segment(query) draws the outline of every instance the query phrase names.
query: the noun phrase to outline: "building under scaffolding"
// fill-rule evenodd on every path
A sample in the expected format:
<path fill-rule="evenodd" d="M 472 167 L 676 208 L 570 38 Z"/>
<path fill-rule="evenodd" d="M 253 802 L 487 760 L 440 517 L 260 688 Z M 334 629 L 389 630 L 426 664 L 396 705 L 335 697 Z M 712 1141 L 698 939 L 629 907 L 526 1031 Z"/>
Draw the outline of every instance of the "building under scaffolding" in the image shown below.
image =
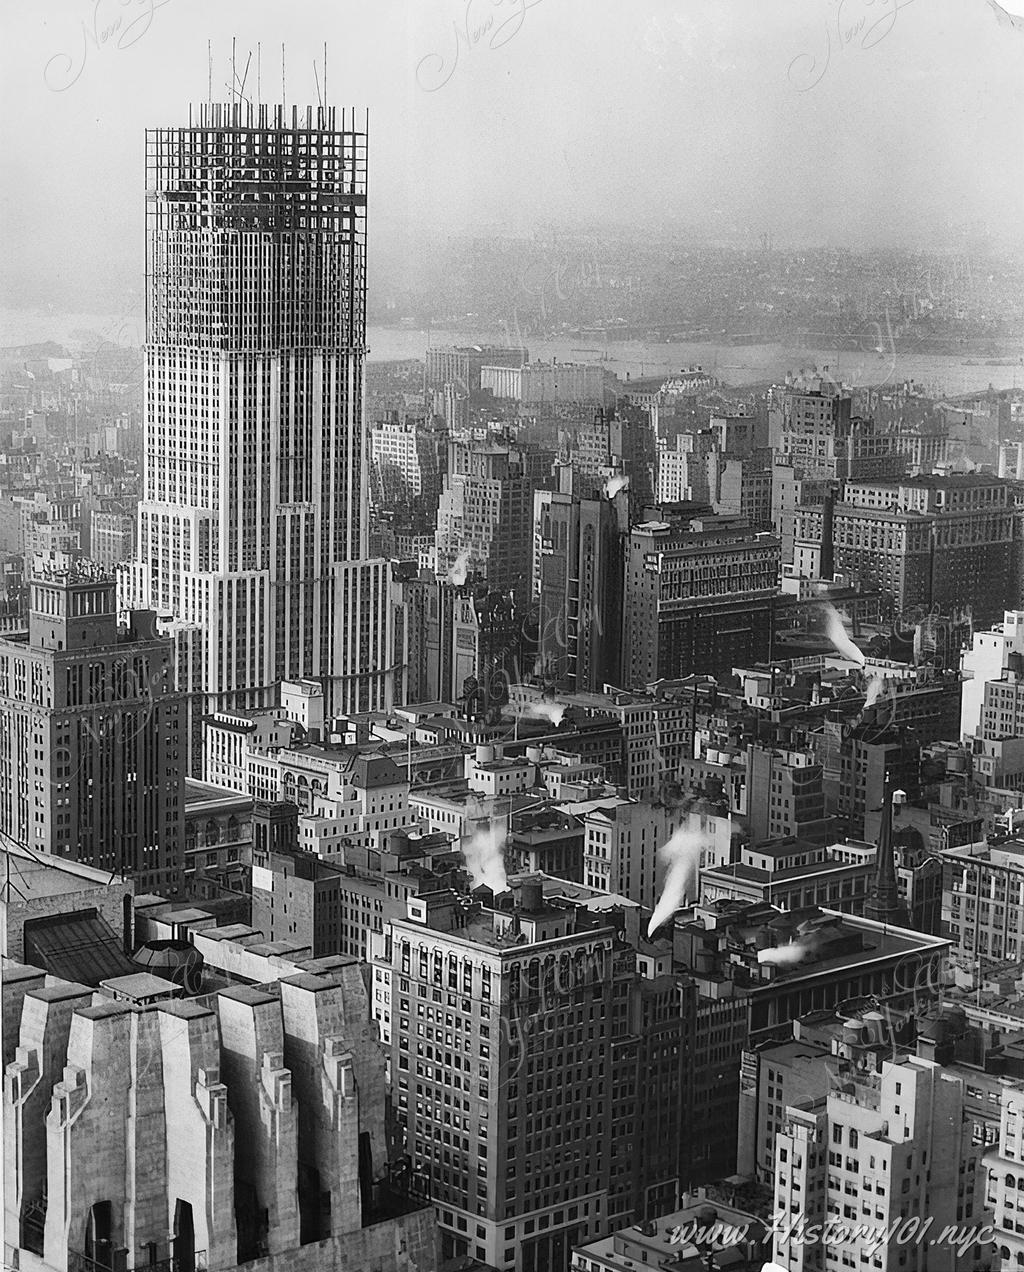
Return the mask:
<path fill-rule="evenodd" d="M 203 630 L 203 689 L 220 705 L 237 691 L 236 706 L 265 704 L 282 678 L 313 678 L 323 682 L 331 714 L 383 707 L 387 701 L 386 563 L 366 560 L 363 400 L 365 341 L 367 131 L 354 113 L 323 105 L 309 108 L 210 102 L 191 112 L 189 126 L 147 130 L 147 234 L 146 465 L 132 601 Z"/>

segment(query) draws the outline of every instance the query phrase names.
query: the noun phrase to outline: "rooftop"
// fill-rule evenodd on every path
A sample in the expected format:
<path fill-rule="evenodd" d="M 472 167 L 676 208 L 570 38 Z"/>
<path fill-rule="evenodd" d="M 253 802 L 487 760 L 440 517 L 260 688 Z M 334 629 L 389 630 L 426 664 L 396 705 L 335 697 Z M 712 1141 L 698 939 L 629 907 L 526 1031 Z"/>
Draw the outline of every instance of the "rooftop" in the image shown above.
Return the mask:
<path fill-rule="evenodd" d="M 184 778 L 184 804 L 185 816 L 194 815 L 201 811 L 206 812 L 251 811 L 253 803 L 252 797 L 241 793 L 190 778 Z"/>
<path fill-rule="evenodd" d="M 83 983 L 94 987 L 112 978 L 134 975 L 138 970 L 124 952 L 121 941 L 106 922 L 93 911 L 62 915 L 51 915 L 25 925 L 25 957 L 51 974 L 64 980 Z"/>
<path fill-rule="evenodd" d="M 7 867 L 5 874 L 10 881 L 9 904 L 14 904 L 16 900 L 29 901 L 33 899 L 108 888 L 114 881 L 110 872 L 48 853 L 29 850 L 8 840 L 0 850 Z M 131 884 L 126 882 L 126 887 L 131 891 Z"/>
<path fill-rule="evenodd" d="M 182 989 L 174 982 L 147 972 L 136 972 L 100 981 L 99 987 L 109 993 L 116 999 L 138 1002 L 143 1002 L 179 995 Z"/>

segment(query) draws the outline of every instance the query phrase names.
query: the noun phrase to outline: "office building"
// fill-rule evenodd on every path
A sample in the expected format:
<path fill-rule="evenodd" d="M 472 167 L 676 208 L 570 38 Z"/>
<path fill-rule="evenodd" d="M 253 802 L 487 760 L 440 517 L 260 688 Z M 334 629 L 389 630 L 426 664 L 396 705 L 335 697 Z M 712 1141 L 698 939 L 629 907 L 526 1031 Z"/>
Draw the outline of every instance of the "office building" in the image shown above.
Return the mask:
<path fill-rule="evenodd" d="M 694 902 L 699 899 L 700 871 L 727 864 L 732 858 L 732 823 L 721 808 L 702 800 L 675 806 L 633 801 L 615 800 L 594 808 L 584 816 L 586 833 L 583 882 L 604 892 L 626 895 L 653 911 L 664 885 L 667 866 L 658 852 L 685 823 L 694 838 L 694 859 L 688 900 Z"/>
<path fill-rule="evenodd" d="M 951 939 L 953 955 L 966 966 L 981 969 L 987 964 L 1019 959 L 1024 952 L 1024 929 L 1022 923 L 1024 900 L 1024 844 L 1015 837 L 1000 842 L 966 845 L 943 852 L 942 909 L 943 932 Z"/>
<path fill-rule="evenodd" d="M 126 512 L 113 509 L 93 509 L 91 517 L 89 556 L 103 568 L 111 572 L 119 565 L 130 560 L 134 554 L 135 542 L 135 518 Z"/>
<path fill-rule="evenodd" d="M 1003 616 L 1003 621 L 993 624 L 990 630 L 981 630 L 973 632 L 971 648 L 963 651 L 960 662 L 963 679 L 960 722 L 958 738 L 963 739 L 974 736 L 980 728 L 987 686 L 990 681 L 999 681 L 1010 665 L 1010 655 L 1024 656 L 1024 610 L 1007 610 Z"/>
<path fill-rule="evenodd" d="M 433 529 L 448 459 L 448 429 L 426 420 L 400 420 L 396 411 L 388 419 L 371 423 L 369 430 L 371 473 L 375 506 L 407 519 L 412 529 L 422 532 Z"/>
<path fill-rule="evenodd" d="M 518 368 L 528 364 L 529 358 L 526 348 L 487 345 L 483 346 L 475 345 L 468 347 L 431 347 L 427 349 L 425 360 L 425 390 L 443 390 L 449 383 L 457 392 L 467 395 L 479 393 L 481 386 L 481 368 L 485 366 Z"/>
<path fill-rule="evenodd" d="M 81 499 L 51 498 L 42 492 L 37 492 L 30 501 L 21 501 L 21 540 L 27 570 L 31 569 L 33 560 L 37 554 L 45 557 L 57 553 L 74 553 L 83 548 Z"/>
<path fill-rule="evenodd" d="M 829 821 L 826 816 L 822 765 L 804 750 L 779 747 L 758 743 L 747 747 L 747 790 L 759 794 L 747 804 L 751 842 L 755 844 L 797 836 L 807 840 L 820 840 L 828 835 Z"/>
<path fill-rule="evenodd" d="M 637 948 L 616 937 L 616 916 L 598 898 L 596 910 L 576 886 L 542 880 L 526 878 L 516 883 L 517 905 L 467 904 L 450 892 L 410 898 L 408 917 L 392 922 L 374 971 L 391 1040 L 391 1082 L 396 1116 L 415 1170 L 427 1176 L 439 1216 L 445 1254 L 467 1254 L 498 1268 L 535 1272 L 566 1267 L 571 1248 L 625 1223 L 670 1209 L 677 1197 L 685 1108 L 683 1093 L 687 1031 L 692 1029 L 693 990 L 672 973 L 668 955 L 647 959 L 647 972 L 638 972 Z"/>
<path fill-rule="evenodd" d="M 297 808 L 296 846 L 325 858 L 343 860 L 346 846 L 378 847 L 390 832 L 412 823 L 408 803 L 409 777 L 389 756 L 368 745 L 368 728 L 360 721 L 352 732 L 337 737 L 356 737 L 351 745 L 342 740 L 299 741 L 291 721 L 278 712 L 220 712 L 206 721 L 207 775 L 212 784 L 250 796 L 255 801 L 293 805 Z"/>
<path fill-rule="evenodd" d="M 298 849 L 290 850 L 253 850 L 252 924 L 268 941 L 291 940 L 309 948 L 314 958 L 340 953 L 364 960 L 369 957 L 371 933 L 382 931 L 384 922 L 404 911 L 404 899 L 392 900 L 387 894 L 383 878 L 337 861 L 325 861 L 314 853 Z"/>
<path fill-rule="evenodd" d="M 130 872 L 143 887 L 176 891 L 182 880 L 184 743 L 182 700 L 173 687 L 171 642 L 156 636 L 152 613 L 132 612 L 127 628 L 118 624 L 114 580 L 86 561 L 36 576 L 31 582 L 28 632 L 0 639 L 0 831 L 20 844 L 116 872 Z"/>
<path fill-rule="evenodd" d="M 909 1267 L 951 1271 L 991 1266 L 992 1246 L 981 1241 L 963 1254 L 954 1246 L 942 1243 L 938 1236 L 948 1224 L 960 1231 L 982 1228 L 990 1219 L 985 1207 L 986 1179 L 979 1147 L 971 1141 L 969 1120 L 965 1116 L 965 1081 L 923 1056 L 882 1063 L 881 1074 L 838 1062 L 835 1085 L 824 1099 L 802 1101 L 786 1109 L 776 1141 L 775 1210 L 812 1224 L 847 1221 L 847 1237 L 839 1243 L 802 1242 L 797 1224 L 775 1233 L 773 1261 L 785 1269 L 831 1272 L 868 1265 L 894 1272 Z M 901 1243 L 893 1233 L 909 1219 L 931 1220 L 932 1240 Z"/>
<path fill-rule="evenodd" d="M 569 450 L 569 460 L 573 475 L 573 492 L 591 500 L 606 493 L 610 481 L 621 487 L 622 479 L 628 479 L 628 502 L 632 517 L 638 517 L 644 508 L 655 500 L 657 456 L 655 432 L 650 413 L 642 408 L 621 404 L 615 408 L 599 411 L 577 425 Z"/>
<path fill-rule="evenodd" d="M 868 817 L 883 810 L 887 792 L 902 790 L 907 801 L 914 802 L 920 790 L 920 748 L 915 738 L 905 729 L 878 722 L 868 713 L 862 721 L 850 729 L 840 744 L 838 797 L 835 810 L 845 821 L 847 833 L 862 838 Z"/>
<path fill-rule="evenodd" d="M 742 1053 L 778 1037 L 781 1028 L 788 1033 L 791 1021 L 811 1011 L 830 1009 L 861 995 L 891 996 L 899 986 L 938 983 L 949 942 L 827 909 L 802 909 L 785 914 L 774 906 L 719 900 L 691 907 L 692 918 L 677 918 L 672 932 L 674 965 L 691 976 L 699 991 L 692 1057 L 693 1102 L 688 1131 L 689 1176 L 695 1183 L 721 1180 L 735 1172 Z M 786 952 L 780 957 L 773 952 L 781 946 Z"/>
<path fill-rule="evenodd" d="M 681 502 L 710 503 L 711 487 L 709 468 L 716 441 L 715 435 L 708 430 L 701 432 L 683 432 L 676 436 L 674 450 L 664 446 L 659 449 L 657 458 L 658 470 L 657 497 L 659 503 L 674 503 Z"/>
<path fill-rule="evenodd" d="M 627 687 L 651 684 L 662 678 L 676 678 L 696 673 L 729 675 L 734 666 L 771 659 L 773 639 L 773 613 L 780 568 L 779 541 L 768 533 L 754 533 L 739 519 L 711 516 L 698 516 L 646 522 L 631 528 L 627 546 L 623 616 L 623 680 Z"/>
<path fill-rule="evenodd" d="M 917 607 L 947 614 L 969 608 L 975 619 L 995 619 L 1019 600 L 1012 567 L 1014 548 L 1014 516 L 1009 483 L 995 478 L 973 474 L 895 479 L 847 481 L 833 514 L 834 570 L 880 590 L 888 613 L 902 616 Z M 817 552 L 822 541 L 824 508 L 804 506 L 797 510 L 794 561 L 798 568 L 804 555 Z"/>
<path fill-rule="evenodd" d="M 452 441 L 449 445 L 448 469 L 437 514 L 436 533 L 436 568 L 441 577 L 452 572 L 461 556 L 469 572 L 486 582 L 493 591 L 514 592 L 522 601 L 529 597 L 531 575 L 534 491 L 548 482 L 552 455 L 499 444 Z"/>
<path fill-rule="evenodd" d="M 366 560 L 364 434 L 366 133 L 352 118 L 332 107 L 298 108 L 237 103 L 201 103 L 188 126 L 147 130 L 147 324 L 145 358 L 145 489 L 139 512 L 139 545 L 132 587 L 145 605 L 201 629 L 205 707 L 265 705 L 282 679 L 312 676 L 325 681 L 332 714 L 380 706 L 389 700 L 386 563 Z"/>
<path fill-rule="evenodd" d="M 184 785 L 184 859 L 185 884 L 191 900 L 213 900 L 231 894 L 243 894 L 245 899 L 244 911 L 248 918 L 254 827 L 253 800 L 249 797 L 186 777 Z"/>
<path fill-rule="evenodd" d="M 581 499 L 561 491 L 536 491 L 534 499 L 534 592 L 538 599 L 538 654 L 541 675 L 575 690 L 596 692 L 620 681 L 621 659 L 619 619 L 622 603 L 623 539 L 627 529 L 628 494 L 622 489 L 615 496 Z"/>
<path fill-rule="evenodd" d="M 997 1142 L 986 1154 L 988 1181 L 988 1201 L 996 1227 L 995 1254 L 1001 1261 L 1001 1268 L 1010 1268 L 1024 1264 L 1024 1224 L 1019 1217 L 1019 1185 L 1024 1178 L 1024 1147 L 1021 1142 L 1022 1133 L 1021 1119 L 1024 1108 L 1022 1085 L 1018 1079 L 1013 1088 L 1002 1088 L 998 1105 L 1000 1113 Z"/>
<path fill-rule="evenodd" d="M 787 911 L 817 906 L 855 915 L 864 915 L 875 871 L 873 851 L 865 860 L 845 860 L 822 845 L 789 838 L 770 843 L 741 846 L 738 860 L 701 870 L 700 895 L 705 904 L 728 898 L 750 903 L 768 903 Z"/>
<path fill-rule="evenodd" d="M 523 408 L 532 410 L 557 404 L 582 404 L 603 406 L 607 398 L 604 369 L 600 366 L 567 362 L 535 362 L 519 366 L 499 365 L 482 366 L 480 373 L 480 388 L 494 394 L 495 398 L 511 400 L 520 403 Z"/>

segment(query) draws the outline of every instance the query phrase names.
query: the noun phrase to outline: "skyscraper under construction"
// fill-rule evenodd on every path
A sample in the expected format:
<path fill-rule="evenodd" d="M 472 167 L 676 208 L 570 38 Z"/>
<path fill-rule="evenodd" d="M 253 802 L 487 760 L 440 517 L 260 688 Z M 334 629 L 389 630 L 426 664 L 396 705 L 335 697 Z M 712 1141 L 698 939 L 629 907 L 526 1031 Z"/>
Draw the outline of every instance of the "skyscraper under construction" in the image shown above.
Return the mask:
<path fill-rule="evenodd" d="M 145 365 L 145 478 L 133 599 L 177 620 L 178 631 L 191 632 L 189 681 L 214 705 L 255 706 L 273 701 L 279 680 L 300 677 L 321 680 L 332 715 L 381 706 L 387 701 L 387 563 L 365 560 L 364 399 L 367 133 L 352 115 L 329 106 L 300 109 L 245 103 L 201 104 L 186 127 L 147 129 L 147 339 Z"/>

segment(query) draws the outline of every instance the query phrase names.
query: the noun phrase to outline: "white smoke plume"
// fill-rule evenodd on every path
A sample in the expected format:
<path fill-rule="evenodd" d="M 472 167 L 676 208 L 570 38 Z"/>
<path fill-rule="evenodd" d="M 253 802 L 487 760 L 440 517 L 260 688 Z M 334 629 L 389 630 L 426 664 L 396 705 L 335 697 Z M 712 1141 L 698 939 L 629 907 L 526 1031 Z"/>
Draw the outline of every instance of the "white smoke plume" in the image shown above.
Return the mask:
<path fill-rule="evenodd" d="M 681 825 L 659 851 L 659 858 L 667 867 L 661 894 L 647 929 L 648 938 L 680 909 L 687 900 L 697 900 L 699 887 L 700 853 L 702 842 L 698 824 L 688 814 Z"/>
<path fill-rule="evenodd" d="M 564 705 L 543 701 L 537 701 L 524 704 L 520 712 L 522 718 L 545 720 L 557 727 L 561 722 L 565 714 L 566 709 Z"/>
<path fill-rule="evenodd" d="M 842 617 L 832 605 L 826 605 L 827 622 L 826 633 L 829 639 L 838 652 L 859 666 L 863 667 L 865 662 L 865 656 L 852 640 L 846 630 Z"/>
<path fill-rule="evenodd" d="M 758 951 L 758 963 L 779 966 L 789 966 L 794 965 L 802 961 L 810 951 L 808 947 L 798 939 L 781 946 L 766 948 Z"/>
<path fill-rule="evenodd" d="M 474 888 L 485 885 L 495 893 L 506 892 L 508 888 L 503 854 L 507 835 L 507 829 L 501 825 L 486 825 L 478 828 L 462 838 L 462 850 Z"/>
<path fill-rule="evenodd" d="M 461 586 L 465 584 L 468 574 L 468 569 L 471 553 L 470 549 L 466 548 L 459 552 L 447 576 L 447 582 L 456 586 Z"/>
<path fill-rule="evenodd" d="M 864 669 L 866 661 L 865 655 L 855 644 L 847 632 L 841 615 L 831 606 L 827 604 L 827 625 L 826 630 L 828 637 L 838 652 Z M 874 706 L 885 690 L 886 679 L 882 674 L 875 672 L 868 677 L 864 711 Z"/>
<path fill-rule="evenodd" d="M 885 689 L 885 679 L 880 673 L 873 673 L 870 677 L 868 682 L 864 709 L 866 710 L 874 705 Z"/>
<path fill-rule="evenodd" d="M 606 481 L 604 489 L 605 494 L 609 499 L 613 499 L 621 490 L 628 489 L 630 480 L 628 476 L 613 476 Z"/>

